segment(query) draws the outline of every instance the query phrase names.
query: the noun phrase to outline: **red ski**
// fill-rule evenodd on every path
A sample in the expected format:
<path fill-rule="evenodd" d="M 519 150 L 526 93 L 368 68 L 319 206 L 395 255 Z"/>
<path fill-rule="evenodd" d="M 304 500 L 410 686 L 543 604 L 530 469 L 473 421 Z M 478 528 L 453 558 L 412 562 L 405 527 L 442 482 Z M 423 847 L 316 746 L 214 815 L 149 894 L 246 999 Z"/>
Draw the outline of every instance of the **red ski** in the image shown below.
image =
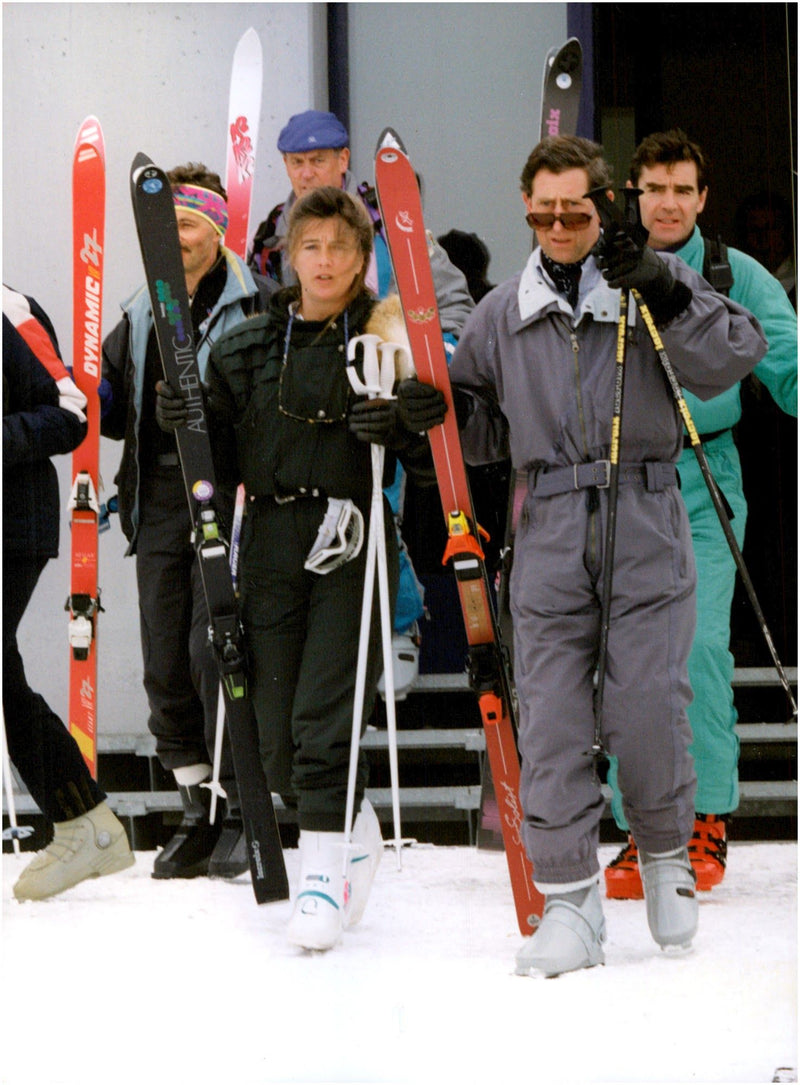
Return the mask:
<path fill-rule="evenodd" d="M 71 518 L 71 571 L 70 594 L 65 608 L 69 611 L 70 668 L 68 725 L 93 777 L 97 778 L 97 615 L 101 609 L 98 582 L 99 461 L 100 409 L 98 390 L 101 373 L 101 331 L 105 206 L 105 163 L 103 134 L 98 120 L 91 115 L 83 121 L 75 141 L 72 182 L 73 216 L 73 380 L 87 398 L 87 436 L 72 456 L 72 488 L 68 505 Z"/>
<path fill-rule="evenodd" d="M 443 424 L 428 433 L 449 539 L 442 564 L 450 563 L 455 574 L 468 642 L 470 683 L 478 698 L 486 738 L 488 758 L 500 813 L 501 828 L 519 926 L 523 935 L 531 935 L 543 912 L 543 898 L 532 883 L 532 868 L 521 837 L 522 813 L 519 798 L 520 771 L 511 683 L 497 625 L 480 539 L 481 530 L 476 523 L 460 442 L 429 258 L 418 184 L 414 170 L 396 133 L 387 128 L 379 141 L 375 165 L 376 186 L 416 372 L 420 378 L 442 390 L 449 408 Z"/>
<path fill-rule="evenodd" d="M 255 153 L 259 128 L 262 91 L 262 49 L 257 32 L 251 27 L 239 40 L 235 52 L 232 67 L 229 98 L 226 168 L 226 186 L 228 210 L 228 226 L 225 236 L 225 246 L 246 260 L 250 213 L 255 166 Z"/>

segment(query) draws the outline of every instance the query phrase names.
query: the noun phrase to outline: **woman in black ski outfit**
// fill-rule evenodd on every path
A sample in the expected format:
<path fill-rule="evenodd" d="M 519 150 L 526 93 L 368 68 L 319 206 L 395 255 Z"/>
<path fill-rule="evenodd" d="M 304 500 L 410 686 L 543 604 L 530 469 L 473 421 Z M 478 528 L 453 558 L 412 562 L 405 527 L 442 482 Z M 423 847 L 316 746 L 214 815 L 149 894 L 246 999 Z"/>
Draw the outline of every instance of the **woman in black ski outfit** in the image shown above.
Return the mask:
<path fill-rule="evenodd" d="M 248 497 L 242 540 L 240 582 L 243 621 L 251 662 L 251 690 L 259 729 L 262 757 L 269 786 L 296 809 L 300 831 L 301 882 L 289 928 L 290 940 L 306 948 L 327 949 L 338 941 L 342 930 L 360 919 L 383 846 L 377 817 L 364 796 L 367 768 L 363 753 L 359 759 L 355 799 L 356 818 L 345 879 L 343 850 L 348 773 L 366 550 L 356 542 L 367 537 L 372 483 L 370 441 L 387 446 L 385 479 L 393 477 L 395 452 L 412 476 L 434 478 L 426 435 L 432 414 L 442 420 L 441 393 L 412 379 L 399 383 L 396 401 L 369 400 L 353 395 L 346 371 L 349 339 L 364 332 L 377 301 L 363 287 L 373 240 L 373 226 L 361 204 L 342 190 L 326 187 L 307 194 L 293 209 L 287 243 L 298 284 L 274 294 L 268 312 L 249 320 L 219 340 L 212 351 L 206 375 L 208 416 L 221 484 L 244 484 Z M 371 624 L 363 727 L 371 712 L 382 667 L 378 605 Z M 397 540 L 387 505 L 386 534 L 391 599 L 396 596 Z M 306 565 L 313 550 L 322 564 Z M 324 522 L 337 526 L 326 538 Z"/>

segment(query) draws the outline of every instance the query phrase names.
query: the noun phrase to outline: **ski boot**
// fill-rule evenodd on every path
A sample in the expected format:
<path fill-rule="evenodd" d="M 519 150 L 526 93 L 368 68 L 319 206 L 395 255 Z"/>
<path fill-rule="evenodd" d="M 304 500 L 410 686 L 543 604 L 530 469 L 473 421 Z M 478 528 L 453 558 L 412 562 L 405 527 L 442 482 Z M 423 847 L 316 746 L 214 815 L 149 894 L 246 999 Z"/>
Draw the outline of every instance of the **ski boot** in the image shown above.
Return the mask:
<path fill-rule="evenodd" d="M 114 873 L 130 867 L 135 862 L 123 825 L 103 800 L 97 807 L 74 819 L 54 823 L 54 839 L 23 871 L 13 888 L 13 893 L 17 900 L 42 900 L 57 894 L 87 879 Z"/>
<path fill-rule="evenodd" d="M 727 852 L 726 815 L 696 814 L 693 835 L 688 847 L 690 860 L 697 879 L 696 885 L 697 891 L 709 891 L 723 880 L 726 868 Z"/>
<path fill-rule="evenodd" d="M 233 879 L 243 874 L 249 870 L 248 848 L 244 830 L 241 811 L 234 782 L 225 785 L 227 796 L 224 816 L 219 837 L 209 860 L 208 869 L 208 876 L 214 878 Z"/>
<path fill-rule="evenodd" d="M 152 874 L 154 879 L 189 879 L 208 874 L 210 859 L 221 833 L 221 825 L 218 820 L 213 826 L 209 821 L 210 791 L 199 784 L 177 785 L 184 810 L 184 815 L 177 831 L 155 859 Z"/>
<path fill-rule="evenodd" d="M 528 975 L 535 970 L 549 977 L 606 963 L 602 946 L 606 936 L 605 923 L 598 884 L 594 883 L 589 887 L 566 893 L 546 894 L 542 921 L 537 930 L 523 945 L 517 954 L 515 975 Z"/>
<path fill-rule="evenodd" d="M 402 633 L 393 632 L 392 637 L 392 650 L 395 701 L 405 700 L 409 691 L 414 685 L 418 677 L 421 636 L 416 621 L 411 628 Z M 379 694 L 385 701 L 386 689 L 385 671 L 379 678 L 377 688 Z"/>
<path fill-rule="evenodd" d="M 339 941 L 343 928 L 345 893 L 344 852 L 344 833 L 301 830 L 299 839 L 300 861 L 300 876 L 298 892 L 288 927 L 289 941 L 305 949 L 324 950 L 331 948 Z"/>
<path fill-rule="evenodd" d="M 362 801 L 360 812 L 354 823 L 351 839 L 351 848 L 349 857 L 345 905 L 343 922 L 345 927 L 352 927 L 360 921 L 365 910 L 372 883 L 383 853 L 383 844 L 379 821 L 370 802 L 365 797 Z"/>
<path fill-rule="evenodd" d="M 627 843 L 612 862 L 607 866 L 604 872 L 607 899 L 643 899 L 644 895 L 638 864 L 638 850 L 632 835 L 629 835 Z"/>
<path fill-rule="evenodd" d="M 695 876 L 686 847 L 665 854 L 650 855 L 639 849 L 639 862 L 645 897 L 648 923 L 652 936 L 662 949 L 669 947 L 688 948 L 696 932 L 698 924 L 698 904 L 695 891 Z"/>

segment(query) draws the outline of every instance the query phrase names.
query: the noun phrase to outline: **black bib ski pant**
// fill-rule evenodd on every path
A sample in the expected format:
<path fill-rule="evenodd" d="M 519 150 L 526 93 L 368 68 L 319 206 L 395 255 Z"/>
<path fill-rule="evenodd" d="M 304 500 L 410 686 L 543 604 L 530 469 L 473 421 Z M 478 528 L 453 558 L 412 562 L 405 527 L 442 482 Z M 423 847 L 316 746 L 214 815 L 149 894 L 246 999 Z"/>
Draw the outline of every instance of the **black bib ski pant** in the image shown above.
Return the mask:
<path fill-rule="evenodd" d="M 306 571 L 303 564 L 315 540 L 327 506 L 324 498 L 304 497 L 281 505 L 267 496 L 249 504 L 243 535 L 241 589 L 245 634 L 251 658 L 252 696 L 259 729 L 262 760 L 269 787 L 297 810 L 299 827 L 308 831 L 342 832 L 344 825 L 367 544 L 368 521 L 365 515 L 365 536 L 360 555 L 325 576 Z M 362 732 L 374 706 L 377 682 L 383 668 L 380 632 L 379 591 L 375 578 Z M 384 501 L 390 601 L 394 604 L 398 577 L 398 560 L 394 521 L 388 506 Z M 367 779 L 367 763 L 362 751 L 358 760 L 355 808 L 358 812 Z"/>
<path fill-rule="evenodd" d="M 177 465 L 153 468 L 142 482 L 140 498 L 140 524 L 137 537 L 136 560 L 144 682 L 150 713 L 148 725 L 156 740 L 156 750 L 162 766 L 168 770 L 200 763 L 212 763 L 216 728 L 219 679 L 217 665 L 208 640 L 209 618 L 197 559 L 190 539 L 191 527 L 182 473 Z M 228 790 L 234 776 L 226 739 L 220 775 L 222 786 Z"/>

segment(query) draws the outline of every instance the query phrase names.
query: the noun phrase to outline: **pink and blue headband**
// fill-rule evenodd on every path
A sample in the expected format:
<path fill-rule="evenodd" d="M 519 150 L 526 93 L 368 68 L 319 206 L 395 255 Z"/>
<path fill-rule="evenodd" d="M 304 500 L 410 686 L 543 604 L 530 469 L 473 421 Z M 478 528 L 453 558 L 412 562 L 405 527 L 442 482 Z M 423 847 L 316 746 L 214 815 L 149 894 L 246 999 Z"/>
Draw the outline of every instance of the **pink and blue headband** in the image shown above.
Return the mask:
<path fill-rule="evenodd" d="M 173 198 L 175 206 L 205 218 L 216 230 L 224 238 L 228 223 L 227 203 L 217 192 L 201 187 L 188 184 L 180 184 L 172 187 Z"/>

